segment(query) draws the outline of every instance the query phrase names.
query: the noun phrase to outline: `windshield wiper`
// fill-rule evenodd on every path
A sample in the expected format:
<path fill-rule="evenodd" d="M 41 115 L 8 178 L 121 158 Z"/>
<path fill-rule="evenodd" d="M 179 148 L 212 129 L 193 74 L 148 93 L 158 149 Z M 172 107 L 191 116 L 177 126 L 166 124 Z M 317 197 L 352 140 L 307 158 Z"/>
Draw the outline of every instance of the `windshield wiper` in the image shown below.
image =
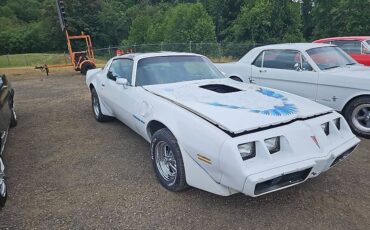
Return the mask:
<path fill-rule="evenodd" d="M 348 65 L 355 65 L 357 63 L 347 63 L 349 64 L 345 64 Z"/>
<path fill-rule="evenodd" d="M 323 69 L 326 70 L 336 68 L 341 67 L 338 65 L 334 66 L 333 66 L 325 68 Z"/>

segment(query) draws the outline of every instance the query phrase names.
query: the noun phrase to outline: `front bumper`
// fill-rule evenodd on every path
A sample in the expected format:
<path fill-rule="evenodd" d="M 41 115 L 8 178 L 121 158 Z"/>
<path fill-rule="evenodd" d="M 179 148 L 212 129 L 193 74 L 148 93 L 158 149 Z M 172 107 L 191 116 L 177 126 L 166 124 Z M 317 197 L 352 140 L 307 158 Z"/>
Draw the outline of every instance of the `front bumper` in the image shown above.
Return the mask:
<path fill-rule="evenodd" d="M 243 193 L 249 196 L 255 197 L 290 187 L 296 185 L 305 181 L 309 178 L 316 177 L 321 173 L 326 171 L 344 159 L 352 153 L 358 145 L 359 141 L 357 138 L 354 138 L 332 151 L 328 156 L 316 158 L 290 164 L 249 175 L 244 182 Z"/>
<path fill-rule="evenodd" d="M 309 178 L 317 176 L 342 160 L 351 153 L 361 140 L 354 136 L 345 120 L 338 113 L 333 113 L 307 120 L 294 122 L 286 125 L 230 139 L 224 143 L 220 154 L 220 158 L 222 174 L 220 184 L 224 186 L 253 197 L 261 195 L 286 188 L 303 182 Z M 242 160 L 237 146 L 242 143 L 248 143 L 255 142 L 256 156 L 247 160 Z M 272 154 L 268 150 L 264 141 L 269 138 L 275 137 L 280 135 L 280 151 Z M 320 125 L 329 122 L 329 128 L 330 132 L 327 136 Z M 333 122 L 338 118 L 342 119 L 340 128 L 336 127 L 335 122 Z"/>

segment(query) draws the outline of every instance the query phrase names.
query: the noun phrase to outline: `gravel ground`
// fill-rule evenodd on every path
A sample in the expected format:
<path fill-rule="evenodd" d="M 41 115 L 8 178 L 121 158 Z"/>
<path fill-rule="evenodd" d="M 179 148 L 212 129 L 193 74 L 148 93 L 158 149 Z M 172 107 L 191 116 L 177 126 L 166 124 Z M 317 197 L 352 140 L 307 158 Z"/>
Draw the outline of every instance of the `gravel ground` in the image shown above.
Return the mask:
<path fill-rule="evenodd" d="M 115 228 L 124 229 L 312 229 L 369 229 L 370 223 L 370 141 L 364 139 L 359 148 L 348 159 L 327 172 L 298 186 L 256 198 L 252 198 L 239 194 L 228 197 L 217 196 L 197 189 L 192 189 L 179 193 L 173 193 L 162 188 L 155 178 L 148 153 L 149 145 L 139 136 L 118 121 L 99 123 L 94 120 L 90 106 L 90 95 L 84 84 L 84 78 L 69 71 L 55 73 L 41 81 L 35 72 L 31 74 L 15 74 L 11 77 L 16 93 L 16 108 L 19 120 L 18 126 L 11 130 L 4 155 L 8 178 L 9 196 L 7 204 L 0 212 L 0 228 L 27 229 L 33 228 L 42 229 L 97 229 Z"/>

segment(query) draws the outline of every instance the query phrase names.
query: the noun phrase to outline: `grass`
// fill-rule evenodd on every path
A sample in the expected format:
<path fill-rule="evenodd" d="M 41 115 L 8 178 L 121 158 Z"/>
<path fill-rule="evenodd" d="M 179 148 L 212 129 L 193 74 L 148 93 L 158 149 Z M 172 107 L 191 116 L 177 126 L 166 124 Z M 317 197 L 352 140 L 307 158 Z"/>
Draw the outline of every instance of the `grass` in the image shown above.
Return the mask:
<path fill-rule="evenodd" d="M 2 55 L 0 55 L 0 68 L 4 68 L 27 67 L 32 67 L 39 66 L 45 64 L 51 65 L 60 64 L 70 64 L 69 54 L 62 54 L 40 53 L 29 53 L 27 54 Z M 97 57 L 96 61 L 97 65 L 102 65 L 106 63 L 105 57 Z"/>
<path fill-rule="evenodd" d="M 58 54 L 38 53 L 31 53 L 27 54 L 4 55 L 0 55 L 0 68 L 26 67 L 27 66 L 32 67 L 45 64 L 69 64 L 69 60 L 68 55 L 62 54 Z"/>

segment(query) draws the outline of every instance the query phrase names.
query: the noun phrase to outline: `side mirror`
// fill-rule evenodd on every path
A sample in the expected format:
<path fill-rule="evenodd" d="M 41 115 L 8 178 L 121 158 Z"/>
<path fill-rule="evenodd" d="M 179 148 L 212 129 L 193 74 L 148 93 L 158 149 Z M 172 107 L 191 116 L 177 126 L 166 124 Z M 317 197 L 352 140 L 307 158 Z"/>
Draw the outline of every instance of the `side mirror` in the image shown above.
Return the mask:
<path fill-rule="evenodd" d="M 294 70 L 298 71 L 302 71 L 302 67 L 300 63 L 295 63 L 294 66 Z"/>
<path fill-rule="evenodd" d="M 128 80 L 124 78 L 117 78 L 116 80 L 116 84 L 126 86 L 128 85 Z"/>
<path fill-rule="evenodd" d="M 107 76 L 107 78 L 111 80 L 116 81 L 117 77 L 116 79 L 116 75 L 115 77 L 111 71 L 108 71 Z"/>

